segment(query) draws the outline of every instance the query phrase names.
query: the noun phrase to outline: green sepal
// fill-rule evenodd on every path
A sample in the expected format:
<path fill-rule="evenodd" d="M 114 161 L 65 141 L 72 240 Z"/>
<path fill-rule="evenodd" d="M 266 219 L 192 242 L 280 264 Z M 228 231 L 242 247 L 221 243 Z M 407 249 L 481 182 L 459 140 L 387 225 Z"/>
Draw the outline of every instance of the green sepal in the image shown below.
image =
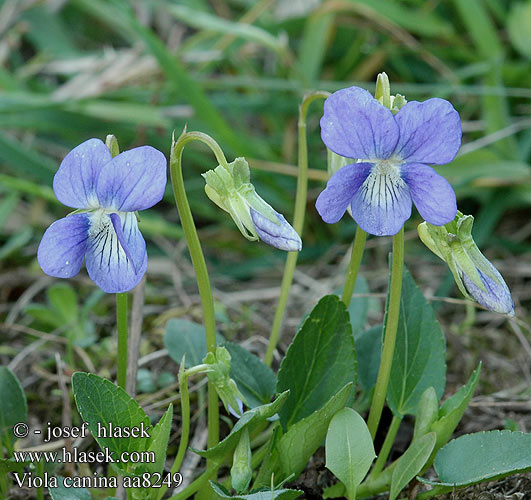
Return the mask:
<path fill-rule="evenodd" d="M 111 154 L 113 158 L 119 154 L 120 152 L 118 140 L 116 138 L 113 134 L 107 134 L 105 143 Z"/>
<path fill-rule="evenodd" d="M 235 412 L 239 409 L 238 399 L 247 405 L 245 398 L 239 390 L 236 383 L 230 376 L 231 356 L 226 348 L 218 346 L 215 354 L 211 352 L 207 353 L 202 362 L 209 367 L 205 371 L 210 382 L 214 385 L 219 397 L 222 401 L 227 412 L 230 412 L 229 407 Z"/>

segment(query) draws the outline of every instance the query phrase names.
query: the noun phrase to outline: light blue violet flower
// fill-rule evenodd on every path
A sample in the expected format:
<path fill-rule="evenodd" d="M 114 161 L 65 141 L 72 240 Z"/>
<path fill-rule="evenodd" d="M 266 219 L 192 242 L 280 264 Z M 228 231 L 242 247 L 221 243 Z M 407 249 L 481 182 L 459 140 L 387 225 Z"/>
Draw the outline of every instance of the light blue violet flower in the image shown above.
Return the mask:
<path fill-rule="evenodd" d="M 321 120 L 321 135 L 326 146 L 336 154 L 349 158 L 356 158 L 357 162 L 344 166 L 330 178 L 325 189 L 318 197 L 316 207 L 323 220 L 328 223 L 334 223 L 340 220 L 349 206 L 355 221 L 362 229 L 371 234 L 380 236 L 396 234 L 410 216 L 413 202 L 424 219 L 432 224 L 439 226 L 454 220 L 457 210 L 455 194 L 450 184 L 427 164 L 445 164 L 451 162 L 459 150 L 462 134 L 459 114 L 447 100 L 435 98 L 422 102 L 409 101 L 395 115 L 380 103 L 366 90 L 356 87 L 352 87 L 335 92 L 325 101 L 324 114 Z"/>
<path fill-rule="evenodd" d="M 139 230 L 135 211 L 150 208 L 162 199 L 166 183 L 166 158 L 161 152 L 149 146 L 143 146 L 121 153 L 113 158 L 107 146 L 100 139 L 90 139 L 73 149 L 63 160 L 54 178 L 53 189 L 59 201 L 65 205 L 77 209 L 74 213 L 53 223 L 45 232 L 38 250 L 38 262 L 45 273 L 53 277 L 68 278 L 75 276 L 80 270 L 84 257 L 89 277 L 106 293 L 121 293 L 132 289 L 140 282 L 147 268 L 147 255 L 145 242 Z"/>

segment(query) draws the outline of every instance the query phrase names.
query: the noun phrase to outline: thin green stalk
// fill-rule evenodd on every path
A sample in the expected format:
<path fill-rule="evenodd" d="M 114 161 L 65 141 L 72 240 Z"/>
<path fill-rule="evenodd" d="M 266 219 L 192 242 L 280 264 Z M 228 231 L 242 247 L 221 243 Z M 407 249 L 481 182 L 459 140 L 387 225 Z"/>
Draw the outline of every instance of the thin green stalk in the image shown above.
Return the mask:
<path fill-rule="evenodd" d="M 307 184 L 308 158 L 306 124 L 306 119 L 309 107 L 312 102 L 318 99 L 325 99 L 331 94 L 323 91 L 317 91 L 305 95 L 299 108 L 298 131 L 298 175 L 293 224 L 293 228 L 301 236 L 303 228 L 307 197 Z M 280 294 L 269 338 L 268 347 L 265 356 L 265 364 L 270 366 L 272 362 L 274 352 L 278 342 L 283 318 L 287 303 L 298 256 L 298 251 L 288 252 L 286 260 L 281 286 Z"/>
<path fill-rule="evenodd" d="M 377 459 L 371 472 L 368 479 L 369 481 L 375 478 L 380 474 L 384 467 L 387 460 L 402 420 L 398 416 L 393 416 L 393 418 L 385 439 L 380 451 Z"/>
<path fill-rule="evenodd" d="M 117 361 L 118 369 L 117 380 L 119 387 L 126 388 L 126 379 L 128 355 L 128 327 L 127 320 L 128 298 L 128 293 L 116 293 L 116 308 L 118 337 L 118 348 Z"/>
<path fill-rule="evenodd" d="M 170 172 L 173 191 L 185 236 L 187 241 L 196 276 L 202 304 L 207 347 L 207 351 L 215 353 L 216 347 L 216 330 L 213 298 L 206 264 L 185 190 L 182 172 L 182 155 L 185 145 L 189 142 L 196 140 L 206 143 L 214 153 L 220 165 L 227 166 L 227 161 L 221 149 L 214 140 L 205 134 L 198 132 L 184 132 L 177 141 L 172 143 L 170 162 Z M 207 443 L 209 448 L 215 446 L 219 440 L 219 418 L 218 397 L 214 385 L 209 381 L 208 386 L 208 439 Z"/>
<path fill-rule="evenodd" d="M 36 472 L 37 476 L 43 478 L 44 480 L 44 464 L 41 460 L 36 463 Z M 43 488 L 42 486 L 37 488 L 36 495 L 36 499 L 39 500 L 44 500 L 44 486 Z"/>
<path fill-rule="evenodd" d="M 393 358 L 399 318 L 404 258 L 404 232 L 403 228 L 393 238 L 392 270 L 390 288 L 389 301 L 387 313 L 382 354 L 375 390 L 369 414 L 368 425 L 372 438 L 374 439 L 378 427 L 386 397 L 387 390 Z"/>
<path fill-rule="evenodd" d="M 9 476 L 6 474 L 0 474 L 0 494 L 3 495 L 2 497 L 7 494 L 7 492 L 9 488 Z M 0 438 L 0 461 L 3 461 L 5 456 L 4 454 L 3 443 L 1 437 Z M 10 440 L 6 437 L 6 441 Z"/>
<path fill-rule="evenodd" d="M 358 226 L 353 244 L 352 252 L 346 279 L 345 282 L 341 299 L 347 308 L 349 307 L 354 289 L 365 246 L 367 234 L 360 226 Z"/>
<path fill-rule="evenodd" d="M 190 405 L 188 385 L 187 381 L 189 376 L 192 374 L 191 370 L 185 370 L 184 355 L 181 363 L 179 373 L 179 383 L 181 402 L 181 418 L 182 424 L 180 441 L 178 451 L 175 459 L 170 471 L 170 475 L 172 478 L 174 474 L 179 471 L 187 449 L 189 440 L 190 424 Z M 167 489 L 167 485 L 163 485 L 160 490 L 158 496 L 158 500 L 162 499 Z"/>

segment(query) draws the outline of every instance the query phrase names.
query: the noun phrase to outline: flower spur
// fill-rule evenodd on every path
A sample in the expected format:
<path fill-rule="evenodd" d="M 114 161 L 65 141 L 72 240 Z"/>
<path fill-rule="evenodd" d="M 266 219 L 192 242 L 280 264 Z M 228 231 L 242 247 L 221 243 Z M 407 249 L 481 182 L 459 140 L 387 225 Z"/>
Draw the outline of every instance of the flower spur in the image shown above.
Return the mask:
<path fill-rule="evenodd" d="M 77 209 L 74 213 L 53 223 L 45 232 L 38 249 L 38 262 L 45 273 L 54 277 L 69 278 L 79 273 L 84 257 L 89 277 L 106 293 L 120 293 L 132 289 L 140 282 L 147 268 L 146 244 L 138 227 L 135 211 L 148 209 L 162 199 L 166 183 L 166 158 L 161 152 L 149 146 L 143 146 L 121 153 L 113 158 L 107 146 L 100 139 L 90 139 L 73 149 L 63 160 L 54 178 L 53 188 L 58 200 L 67 206 Z"/>
<path fill-rule="evenodd" d="M 410 216 L 413 201 L 423 219 L 435 225 L 442 225 L 453 220 L 457 211 L 455 194 L 449 183 L 426 164 L 445 164 L 453 160 L 461 144 L 461 127 L 459 115 L 448 101 L 436 98 L 421 102 L 411 101 L 404 105 L 395 115 L 364 90 L 355 86 L 335 92 L 325 102 L 324 114 L 321 120 L 322 139 L 329 149 L 340 156 L 359 159 L 340 169 L 329 180 L 326 188 L 317 199 L 316 207 L 325 223 L 336 223 L 350 206 L 353 217 L 360 227 L 368 233 L 380 236 L 396 234 Z"/>

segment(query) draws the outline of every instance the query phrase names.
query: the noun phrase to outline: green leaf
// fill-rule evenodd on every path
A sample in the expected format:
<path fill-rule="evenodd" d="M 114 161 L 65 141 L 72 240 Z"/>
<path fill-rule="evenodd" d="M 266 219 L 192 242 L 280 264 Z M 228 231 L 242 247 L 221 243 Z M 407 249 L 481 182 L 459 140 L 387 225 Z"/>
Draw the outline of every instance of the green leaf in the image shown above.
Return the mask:
<path fill-rule="evenodd" d="M 290 389 L 290 396 L 280 413 L 280 420 L 285 429 L 321 408 L 337 391 L 337 387 L 342 387 L 349 382 L 356 383 L 356 358 L 353 338 L 348 314 L 344 305 L 336 295 L 329 295 L 322 298 L 314 308 L 296 335 L 283 360 L 278 374 L 277 393 Z"/>
<path fill-rule="evenodd" d="M 228 436 L 215 446 L 207 450 L 193 450 L 202 457 L 210 459 L 221 460 L 232 453 L 237 444 L 239 439 L 239 435 L 244 428 L 248 426 L 250 431 L 259 423 L 275 415 L 280 409 L 288 397 L 289 393 L 288 391 L 280 394 L 272 403 L 254 408 L 245 412 L 235 425 Z"/>
<path fill-rule="evenodd" d="M 5 134 L 0 133 L 0 161 L 15 174 L 19 176 L 26 175 L 31 178 L 41 181 L 46 186 L 50 185 L 54 174 L 57 169 L 56 163 L 48 158 L 36 152 L 34 148 L 29 148 L 20 142 Z"/>
<path fill-rule="evenodd" d="M 358 361 L 358 373 L 359 383 L 363 389 L 368 395 L 376 383 L 381 356 L 382 344 L 382 324 L 373 327 L 365 331 L 355 338 L 355 344 Z"/>
<path fill-rule="evenodd" d="M 185 367 L 188 368 L 200 364 L 207 353 L 206 340 L 206 333 L 203 325 L 184 319 L 173 318 L 167 322 L 164 335 L 164 344 L 171 358 L 177 363 L 181 363 L 183 355 L 185 355 Z M 224 341 L 223 337 L 217 333 L 217 343 L 219 344 Z"/>
<path fill-rule="evenodd" d="M 418 439 L 412 442 L 410 446 L 398 460 L 392 474 L 390 493 L 389 500 L 395 500 L 400 492 L 423 468 L 430 456 L 434 448 L 436 441 L 436 434 L 432 432 L 424 435 Z"/>
<path fill-rule="evenodd" d="M 92 495 L 88 489 L 84 488 L 65 487 L 62 476 L 56 476 L 58 481 L 58 486 L 55 488 L 49 486 L 48 490 L 52 499 L 53 500 L 92 500 Z"/>
<path fill-rule="evenodd" d="M 321 409 L 316 411 L 309 416 L 299 421 L 290 427 L 286 434 L 281 437 L 277 445 L 277 449 L 285 478 L 293 473 L 297 477 L 304 469 L 309 459 L 322 443 L 325 438 L 329 424 L 334 415 L 345 406 L 352 390 L 352 383 L 348 383 L 324 405 Z"/>
<path fill-rule="evenodd" d="M 231 365 L 230 376 L 235 382 L 251 408 L 268 403 L 275 392 L 276 378 L 274 372 L 257 357 L 242 347 L 233 343 L 227 342 L 222 345 L 229 351 L 231 358 Z"/>
<path fill-rule="evenodd" d="M 136 468 L 135 473 L 136 475 L 141 474 L 144 472 L 155 473 L 162 473 L 164 469 L 173 415 L 173 406 L 171 403 L 170 405 L 159 421 L 150 432 L 150 439 L 146 449 L 149 452 L 153 452 L 156 460 L 155 463 L 146 463 Z"/>
<path fill-rule="evenodd" d="M 423 393 L 428 387 L 433 386 L 439 399 L 444 392 L 446 367 L 445 358 L 445 342 L 442 331 L 431 306 L 426 300 L 408 271 L 404 269 L 398 330 L 395 350 L 387 395 L 389 405 L 394 414 L 401 418 L 407 414 L 415 415 L 419 401 Z"/>
<path fill-rule="evenodd" d="M 31 240 L 33 236 L 33 228 L 25 226 L 13 233 L 2 246 L 0 249 L 0 261 L 4 259 L 16 251 L 26 246 Z"/>
<path fill-rule="evenodd" d="M 58 327 L 62 326 L 62 321 L 55 311 L 51 310 L 49 307 L 42 304 L 33 304 L 25 308 L 25 313 L 47 326 L 54 327 Z"/>
<path fill-rule="evenodd" d="M 71 324 L 77 321 L 78 317 L 78 303 L 77 296 L 73 288 L 66 283 L 57 283 L 48 288 L 46 293 L 48 300 L 52 306 L 59 314 L 63 323 Z"/>
<path fill-rule="evenodd" d="M 432 425 L 430 430 L 437 433 L 437 442 L 435 448 L 435 452 L 448 441 L 461 419 L 476 388 L 481 372 L 481 362 L 476 369 L 471 375 L 466 385 L 461 387 L 455 394 L 447 399 L 440 407 L 437 420 Z"/>
<path fill-rule="evenodd" d="M 6 476 L 10 472 L 16 472 L 23 473 L 25 467 L 31 463 L 30 461 L 20 462 L 17 461 L 13 458 L 5 459 L 7 458 L 0 458 L 0 476 Z"/>
<path fill-rule="evenodd" d="M 483 481 L 491 480 L 524 471 L 531 470 L 531 434 L 524 434 L 520 432 L 502 431 L 496 430 L 465 435 L 455 439 L 439 450 L 433 465 L 443 486 L 467 486 Z"/>
<path fill-rule="evenodd" d="M 209 480 L 211 486 L 214 491 L 220 498 L 240 500 L 293 500 L 301 496 L 304 492 L 299 490 L 283 489 L 276 490 L 264 489 L 245 495 L 231 495 L 229 491 L 222 485 Z"/>
<path fill-rule="evenodd" d="M 300 43 L 299 56 L 297 62 L 297 66 L 304 79 L 304 83 L 310 85 L 319 77 L 326 53 L 327 46 L 330 41 L 330 33 L 334 25 L 334 15 L 319 12 L 308 17 L 305 23 L 302 39 Z"/>
<path fill-rule="evenodd" d="M 334 498 L 344 498 L 346 495 L 346 490 L 344 484 L 340 482 L 337 483 L 331 486 L 327 487 L 323 490 L 323 499 Z"/>
<path fill-rule="evenodd" d="M 17 423 L 26 421 L 27 417 L 27 406 L 26 397 L 22 387 L 18 379 L 9 368 L 2 366 L 0 369 L 0 394 L 2 398 L 2 403 L 0 406 L 0 446 L 3 444 L 10 449 L 16 438 L 13 433 L 13 426 Z"/>
<path fill-rule="evenodd" d="M 511 5 L 511 9 L 508 17 L 507 26 L 509 37 L 514 47 L 524 56 L 531 59 L 531 31 L 529 28 L 531 25 L 531 2 L 527 1 L 528 2 L 513 2 Z"/>
<path fill-rule="evenodd" d="M 335 414 L 330 423 L 326 438 L 326 466 L 347 488 L 349 498 L 354 498 L 358 486 L 364 478 L 376 456 L 371 436 L 366 423 L 358 413 L 350 408 L 343 408 Z"/>
<path fill-rule="evenodd" d="M 150 438 L 132 436 L 119 438 L 109 434 L 109 425 L 118 430 L 135 427 L 143 425 L 149 434 L 151 430 L 149 419 L 143 410 L 134 399 L 129 396 L 124 390 L 111 382 L 96 375 L 76 371 L 72 377 L 72 384 L 75 401 L 79 412 L 84 421 L 88 422 L 89 428 L 94 438 L 102 448 L 108 448 L 115 460 L 124 452 L 144 451 L 150 442 Z M 129 473 L 128 467 L 118 463 L 111 464 L 121 471 Z M 98 431 L 98 424 L 106 429 L 107 435 Z"/>

